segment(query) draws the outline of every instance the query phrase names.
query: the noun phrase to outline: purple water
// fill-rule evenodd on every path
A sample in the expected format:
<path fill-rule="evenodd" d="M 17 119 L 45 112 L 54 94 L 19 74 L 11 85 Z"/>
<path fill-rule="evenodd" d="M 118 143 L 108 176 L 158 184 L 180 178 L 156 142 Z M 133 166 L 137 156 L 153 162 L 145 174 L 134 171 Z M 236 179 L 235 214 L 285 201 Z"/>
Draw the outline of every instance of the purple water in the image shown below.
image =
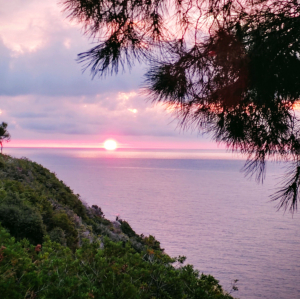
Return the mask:
<path fill-rule="evenodd" d="M 187 256 L 187 262 L 193 265 L 202 272 L 215 276 L 226 290 L 230 290 L 232 280 L 239 279 L 238 285 L 239 291 L 233 295 L 240 298 L 300 298 L 300 235 L 299 214 L 295 214 L 293 218 L 289 213 L 277 212 L 274 202 L 270 202 L 269 196 L 274 192 L 278 182 L 277 178 L 282 171 L 280 165 L 269 165 L 267 173 L 267 179 L 263 185 L 256 184 L 254 180 L 245 179 L 240 170 L 243 164 L 242 158 L 220 151 L 172 151 L 154 150 L 106 152 L 102 150 L 68 149 L 12 149 L 6 148 L 5 152 L 18 157 L 25 156 L 43 165 L 54 172 L 89 204 L 96 204 L 100 206 L 108 219 L 112 220 L 118 215 L 129 222 L 137 233 L 152 234 L 159 240 L 167 253 L 172 256 L 181 255 Z"/>

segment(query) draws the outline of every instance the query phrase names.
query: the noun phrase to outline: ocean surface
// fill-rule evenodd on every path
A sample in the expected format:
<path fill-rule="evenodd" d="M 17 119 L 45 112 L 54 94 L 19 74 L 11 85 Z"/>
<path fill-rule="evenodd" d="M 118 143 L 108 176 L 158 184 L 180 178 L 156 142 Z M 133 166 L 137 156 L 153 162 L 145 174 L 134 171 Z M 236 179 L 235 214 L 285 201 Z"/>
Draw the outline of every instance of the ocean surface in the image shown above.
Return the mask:
<path fill-rule="evenodd" d="M 151 234 L 157 238 L 170 256 L 186 255 L 188 262 L 201 272 L 215 276 L 226 290 L 230 292 L 232 280 L 237 279 L 239 291 L 232 294 L 238 298 L 283 298 L 291 299 L 300 297 L 300 211 L 293 216 L 289 212 L 277 211 L 275 203 L 270 201 L 269 197 L 279 186 L 283 166 L 269 163 L 267 169 L 267 177 L 263 185 L 256 183 L 254 179 L 246 179 L 241 171 L 244 162 L 241 157 L 219 150 L 210 151 L 200 150 L 119 150 L 112 152 L 96 149 L 23 149 L 5 148 L 3 152 L 18 157 L 26 157 L 50 169 L 89 205 L 96 204 L 101 207 L 108 219 L 113 220 L 117 216 L 128 221 L 137 233 L 146 235 Z"/>

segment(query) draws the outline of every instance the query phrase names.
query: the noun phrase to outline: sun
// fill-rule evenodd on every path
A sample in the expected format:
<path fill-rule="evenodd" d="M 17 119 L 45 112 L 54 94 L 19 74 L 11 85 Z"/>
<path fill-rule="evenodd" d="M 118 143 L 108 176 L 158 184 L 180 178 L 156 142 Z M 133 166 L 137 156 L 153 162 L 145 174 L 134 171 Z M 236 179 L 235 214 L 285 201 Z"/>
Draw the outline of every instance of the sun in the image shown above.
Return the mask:
<path fill-rule="evenodd" d="M 110 140 L 106 140 L 104 143 L 104 148 L 107 150 L 115 150 L 117 147 L 117 142 L 113 140 L 109 139 Z"/>

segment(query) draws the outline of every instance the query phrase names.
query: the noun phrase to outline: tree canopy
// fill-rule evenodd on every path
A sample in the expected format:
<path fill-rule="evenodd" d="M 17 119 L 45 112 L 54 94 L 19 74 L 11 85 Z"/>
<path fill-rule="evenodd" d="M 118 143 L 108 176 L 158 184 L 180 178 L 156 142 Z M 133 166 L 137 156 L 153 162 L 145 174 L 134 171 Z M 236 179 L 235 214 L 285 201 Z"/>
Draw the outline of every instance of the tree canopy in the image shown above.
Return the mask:
<path fill-rule="evenodd" d="M 145 76 L 144 87 L 149 98 L 154 102 L 162 102 L 172 107 L 184 128 L 192 128 L 211 135 L 214 140 L 224 143 L 230 150 L 246 154 L 247 160 L 244 169 L 249 176 L 255 174 L 258 181 L 264 181 L 266 159 L 289 161 L 291 167 L 287 173 L 286 181 L 280 190 L 272 196 L 274 200 L 279 200 L 278 207 L 295 211 L 299 197 L 300 175 L 300 123 L 294 108 L 300 96 L 300 4 L 297 0 L 130 0 L 64 0 L 63 5 L 70 18 L 82 24 L 85 34 L 97 41 L 97 45 L 86 52 L 79 54 L 78 60 L 91 70 L 92 76 L 103 76 L 117 72 L 119 68 L 130 67 L 137 61 L 147 63 L 149 68 Z"/>
<path fill-rule="evenodd" d="M 7 142 L 10 141 L 11 136 L 9 132 L 8 133 L 7 128 L 8 124 L 4 122 L 3 121 L 0 125 L 0 139 L 1 153 L 2 155 L 3 143 L 5 141 Z"/>

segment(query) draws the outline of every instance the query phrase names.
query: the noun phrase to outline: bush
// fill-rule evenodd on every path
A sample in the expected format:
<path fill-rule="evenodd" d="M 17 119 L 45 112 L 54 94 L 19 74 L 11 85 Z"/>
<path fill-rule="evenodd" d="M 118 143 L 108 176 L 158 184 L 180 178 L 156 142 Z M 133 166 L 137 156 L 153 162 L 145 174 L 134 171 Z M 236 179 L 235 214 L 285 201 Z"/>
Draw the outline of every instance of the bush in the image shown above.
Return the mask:
<path fill-rule="evenodd" d="M 0 225 L 0 290 L 1 298 L 19 299 L 28 298 L 58 299 L 65 298 L 104 298 L 108 299 L 121 298 L 149 299 L 154 298 L 224 299 L 232 297 L 224 293 L 221 287 L 213 277 L 201 275 L 190 266 L 175 268 L 172 264 L 175 260 L 182 264 L 181 259 L 172 259 L 163 252 L 158 241 L 152 236 L 147 237 L 137 235 L 127 222 L 120 220 L 120 230 L 114 229 L 112 223 L 105 218 L 101 208 L 95 206 L 91 208 L 84 206 L 77 195 L 52 173 L 38 164 L 25 159 L 16 159 L 3 155 L 4 165 L 0 170 L 1 187 L 0 192 L 0 221 L 10 234 Z M 98 242 L 90 243 L 92 239 Z"/>
<path fill-rule="evenodd" d="M 129 223 L 124 220 L 119 221 L 121 222 L 121 229 L 124 234 L 128 235 L 128 237 L 135 237 L 137 235 L 135 231 L 133 230 L 129 224 Z"/>
<path fill-rule="evenodd" d="M 64 231 L 66 240 L 67 242 L 67 246 L 73 249 L 73 250 L 78 247 L 78 241 L 79 241 L 78 237 L 78 233 L 76 229 L 75 230 L 75 225 L 70 219 L 67 214 L 63 212 L 59 212 L 53 216 L 53 220 L 54 226 L 60 228 Z"/>
<path fill-rule="evenodd" d="M 92 209 L 94 213 L 94 215 L 99 216 L 97 217 L 103 218 L 105 216 L 101 208 L 96 205 L 92 205 Z"/>
<path fill-rule="evenodd" d="M 26 237 L 31 243 L 35 244 L 42 243 L 44 235 L 46 233 L 41 216 L 35 210 L 35 209 L 28 206 L 23 206 L 9 205 L 5 204 L 0 206 L 0 221 L 4 227 L 8 229 L 11 235 L 15 237 L 18 241 Z"/>
<path fill-rule="evenodd" d="M 56 242 L 64 246 L 68 245 L 67 244 L 66 236 L 65 231 L 58 227 L 55 227 L 51 232 L 50 230 L 49 236 L 51 240 L 51 241 Z"/>
<path fill-rule="evenodd" d="M 158 251 L 153 251 L 138 253 L 128 243 L 124 244 L 111 242 L 107 237 L 104 241 L 104 249 L 99 249 L 100 243 L 84 242 L 81 248 L 74 254 L 67 248 L 47 239 L 43 245 L 41 251 L 36 251 L 36 248 L 25 241 L 17 242 L 0 226 L 0 290 L 1 298 L 17 299 L 30 298 L 56 299 L 67 298 L 91 298 L 117 299 L 121 298 L 132 299 L 148 299 L 152 298 L 169 299 L 180 299 L 184 298 L 195 299 L 234 299 L 224 292 L 216 279 L 211 276 L 201 275 L 189 265 L 182 267 L 176 268 L 171 264 L 176 261 Z"/>
<path fill-rule="evenodd" d="M 148 236 L 150 237 L 144 237 L 143 241 L 145 245 L 148 245 L 146 246 L 150 247 L 155 250 L 163 251 L 164 249 L 163 250 L 160 246 L 160 242 L 156 240 L 154 236 L 150 235 Z"/>

